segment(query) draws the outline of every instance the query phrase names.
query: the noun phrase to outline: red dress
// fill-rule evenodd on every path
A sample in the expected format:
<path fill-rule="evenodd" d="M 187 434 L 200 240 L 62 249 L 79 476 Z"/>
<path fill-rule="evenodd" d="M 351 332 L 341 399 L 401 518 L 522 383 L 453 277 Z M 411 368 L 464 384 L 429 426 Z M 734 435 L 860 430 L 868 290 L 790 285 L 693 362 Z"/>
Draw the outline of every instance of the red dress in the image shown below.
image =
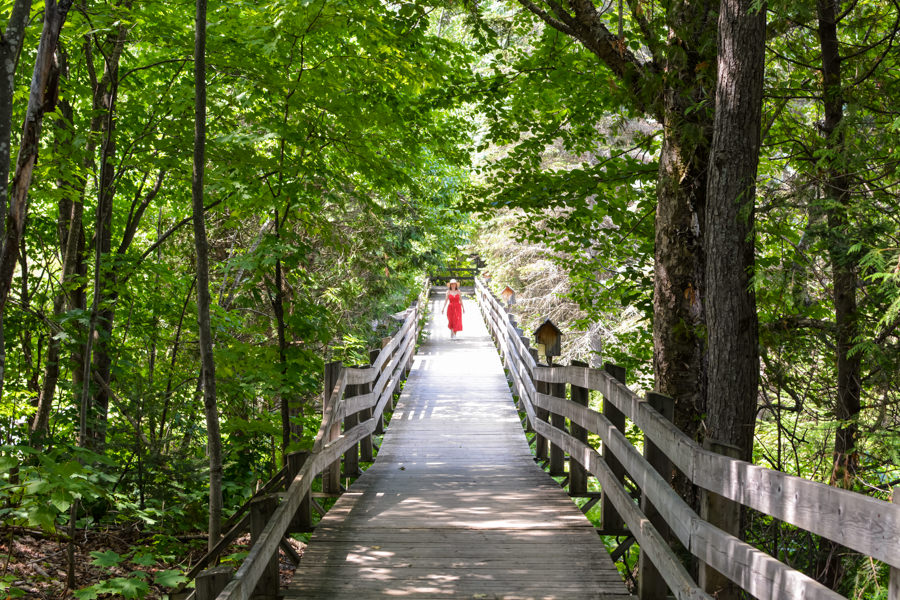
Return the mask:
<path fill-rule="evenodd" d="M 449 305 L 447 310 L 448 320 L 448 326 L 451 331 L 458 332 L 462 330 L 462 313 L 461 296 L 458 294 L 448 294 Z"/>

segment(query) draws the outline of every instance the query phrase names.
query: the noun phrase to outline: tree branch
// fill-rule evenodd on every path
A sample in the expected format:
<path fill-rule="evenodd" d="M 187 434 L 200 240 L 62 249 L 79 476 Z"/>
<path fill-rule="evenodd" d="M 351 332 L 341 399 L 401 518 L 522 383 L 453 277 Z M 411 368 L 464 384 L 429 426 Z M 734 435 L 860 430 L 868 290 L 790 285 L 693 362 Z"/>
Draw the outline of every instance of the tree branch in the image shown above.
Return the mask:
<path fill-rule="evenodd" d="M 638 108 L 662 120 L 661 109 L 658 102 L 659 95 L 654 88 L 660 87 L 660 78 L 656 76 L 659 70 L 658 65 L 652 62 L 644 63 L 621 43 L 620 39 L 610 31 L 603 23 L 600 15 L 590 0 L 569 0 L 575 14 L 571 14 L 555 0 L 543 0 L 549 7 L 552 15 L 531 0 L 517 0 L 525 9 L 537 16 L 548 25 L 576 39 L 614 73 L 619 80 L 625 85 Z M 645 45 L 650 46 L 653 40 L 645 40 Z"/>

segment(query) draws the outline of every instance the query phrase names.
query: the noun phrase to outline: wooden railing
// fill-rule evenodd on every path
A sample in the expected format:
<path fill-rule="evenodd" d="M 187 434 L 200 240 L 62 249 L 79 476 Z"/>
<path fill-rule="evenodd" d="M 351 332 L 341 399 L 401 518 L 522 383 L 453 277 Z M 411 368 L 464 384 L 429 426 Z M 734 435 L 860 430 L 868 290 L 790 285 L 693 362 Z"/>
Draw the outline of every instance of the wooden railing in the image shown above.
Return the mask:
<path fill-rule="evenodd" d="M 336 495 L 340 492 L 341 460 L 343 455 L 346 476 L 357 476 L 361 450 L 364 460 L 371 460 L 372 435 L 380 431 L 383 415 L 400 383 L 409 372 L 431 284 L 426 283 L 425 289 L 409 310 L 398 332 L 386 341 L 380 351 L 373 351 L 370 366 L 360 368 L 346 367 L 337 362 L 326 365 L 323 401 L 323 418 L 311 452 L 293 454 L 285 469 L 292 477 L 285 493 L 281 495 L 269 495 L 257 499 L 250 520 L 253 542 L 248 554 L 232 577 L 230 569 L 223 567 L 206 570 L 197 578 L 196 600 L 247 600 L 252 596 L 278 596 L 278 548 L 284 545 L 284 537 L 298 522 L 309 527 L 312 481 L 321 473 L 323 493 Z"/>
<path fill-rule="evenodd" d="M 476 267 L 468 268 L 454 267 L 452 268 L 434 269 L 429 272 L 428 277 L 435 285 L 445 285 L 451 279 L 457 279 L 462 284 L 474 285 L 475 278 L 478 276 L 480 269 Z"/>
<path fill-rule="evenodd" d="M 737 537 L 741 504 L 891 565 L 888 599 L 900 600 L 900 505 L 778 472 L 724 455 L 730 448 L 725 444 L 701 446 L 678 430 L 664 414 L 671 412 L 671 399 L 649 392 L 644 399 L 624 386 L 624 371 L 610 364 L 599 370 L 576 365 L 555 367 L 541 366 L 516 320 L 479 279 L 475 291 L 484 317 L 501 353 L 528 426 L 537 434 L 537 458 L 548 458 L 552 474 L 561 474 L 565 452 L 570 456 L 569 483 L 583 486 L 586 471 L 596 477 L 602 489 L 603 510 L 601 533 L 620 534 L 622 522 L 640 546 L 638 589 L 641 599 L 665 598 L 668 592 L 678 598 L 736 598 L 737 591 L 721 593 L 731 582 L 754 597 L 766 599 L 837 598 L 844 597 Z M 661 474 L 670 472 L 672 464 L 702 490 L 702 518 L 685 503 Z M 695 581 L 667 542 L 668 531 L 701 563 L 699 581 Z M 623 434 L 626 416 L 644 433 L 644 451 L 642 455 Z M 604 399 L 602 413 L 587 407 L 588 390 L 600 391 Z M 625 471 L 640 490 L 639 506 L 623 485 Z M 602 453 L 587 443 L 588 430 L 602 439 Z"/>

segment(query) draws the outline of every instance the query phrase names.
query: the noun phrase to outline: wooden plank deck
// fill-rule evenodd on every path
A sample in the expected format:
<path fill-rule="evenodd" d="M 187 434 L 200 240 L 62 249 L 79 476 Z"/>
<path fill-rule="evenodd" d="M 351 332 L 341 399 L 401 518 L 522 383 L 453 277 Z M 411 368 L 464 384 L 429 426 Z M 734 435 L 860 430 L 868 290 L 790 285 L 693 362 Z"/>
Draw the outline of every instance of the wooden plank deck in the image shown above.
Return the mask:
<path fill-rule="evenodd" d="M 440 302 L 433 300 L 427 342 L 421 346 L 374 465 L 344 494 L 316 529 L 285 598 L 325 599 L 390 597 L 407 598 L 523 598 L 610 599 L 623 600 L 630 596 L 594 528 L 557 484 L 535 464 L 526 442 L 498 356 L 473 301 L 468 300 L 461 339 L 450 341 Z"/>

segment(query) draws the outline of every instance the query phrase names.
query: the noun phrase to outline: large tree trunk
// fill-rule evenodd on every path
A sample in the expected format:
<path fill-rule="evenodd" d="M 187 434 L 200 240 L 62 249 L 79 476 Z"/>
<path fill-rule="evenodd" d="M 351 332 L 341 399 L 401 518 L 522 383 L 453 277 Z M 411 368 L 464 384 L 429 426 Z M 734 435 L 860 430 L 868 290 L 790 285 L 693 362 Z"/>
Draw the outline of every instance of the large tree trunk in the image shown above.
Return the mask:
<path fill-rule="evenodd" d="M 634 55 L 620 37 L 607 30 L 602 13 L 588 0 L 537 3 L 532 0 L 518 0 L 526 8 L 548 24 L 579 41 L 616 75 L 631 93 L 634 107 L 663 123 L 664 133 L 657 189 L 654 298 L 654 371 L 656 391 L 674 398 L 676 425 L 694 439 L 702 435 L 701 421 L 706 413 L 704 346 L 705 335 L 703 225 L 706 196 L 707 163 L 713 124 L 712 92 L 714 88 L 718 0 L 676 1 L 665 4 L 668 41 L 661 45 L 637 1 L 629 3 L 635 30 L 627 33 L 630 38 L 642 38 L 653 58 L 646 62 Z M 690 486 L 683 481 L 675 485 L 687 500 L 692 494 Z"/>
<path fill-rule="evenodd" d="M 0 308 L 0 324 L 5 310 L 24 232 L 28 201 L 28 193 L 38 155 L 44 112 L 52 111 L 56 103 L 57 85 L 55 62 L 54 58 L 60 33 L 73 0 L 45 0 L 43 26 L 35 61 L 23 131 L 11 190 L 7 188 L 9 159 L 11 155 L 10 144 L 12 97 L 14 77 L 31 2 L 15 2 L 6 33 L 0 41 L 0 66 L 6 70 L 0 86 L 0 126 L 0 174 L 3 182 L 0 188 L 0 201 L 4 210 L 0 218 L 5 221 L 0 230 Z M 3 390 L 5 365 L 0 360 L 0 395 Z M 0 346 L 0 358 L 5 354 Z"/>
<path fill-rule="evenodd" d="M 201 373 L 207 429 L 210 472 L 208 544 L 210 550 L 216 545 L 220 536 L 222 508 L 222 449 L 216 400 L 213 349 L 210 321 L 210 309 L 208 247 L 205 224 L 204 207 L 204 186 L 206 119 L 206 67 L 205 58 L 206 36 L 206 0 L 197 0 L 196 5 L 194 68 L 195 84 L 195 118 L 194 159 L 192 183 L 193 221 L 197 267 L 198 318 Z"/>
<path fill-rule="evenodd" d="M 5 32 L 0 37 L 0 77 L 0 249 L 2 249 L 2 241 L 5 237 L 5 217 L 8 208 L 9 174 L 11 155 L 11 148 L 13 105 L 15 78 L 31 7 L 31 0 L 15 0 Z M 0 308 L 0 396 L 4 387 L 5 377 L 5 339 L 3 329 L 3 312 Z"/>
<path fill-rule="evenodd" d="M 737 446 L 744 461 L 751 459 L 756 415 L 759 374 L 758 323 L 752 280 L 754 265 L 754 210 L 761 127 L 766 23 L 765 4 L 754 9 L 755 0 L 722 0 L 720 7 L 715 123 L 710 158 L 705 218 L 707 347 L 708 437 L 717 442 Z"/>
<path fill-rule="evenodd" d="M 32 2 L 28 0 L 15 0 L 4 34 L 0 38 L 0 110 L 0 212 L 0 217 L 5 217 L 8 208 L 9 174 L 11 155 L 13 103 L 15 87 L 15 77 L 26 31 Z M 5 219 L 0 218 L 0 240 L 5 237 Z"/>
<path fill-rule="evenodd" d="M 857 418 L 861 408 L 860 353 L 850 353 L 858 334 L 857 319 L 857 262 L 850 250 L 851 241 L 845 236 L 848 225 L 847 209 L 850 202 L 850 176 L 845 165 L 844 135 L 842 129 L 844 98 L 842 88 L 841 58 L 837 30 L 839 7 L 835 0 L 817 0 L 818 29 L 822 59 L 824 120 L 822 131 L 828 151 L 824 173 L 824 189 L 828 230 L 827 243 L 832 270 L 836 333 L 837 393 L 835 410 L 838 426 L 835 438 L 832 484 L 847 488 L 852 487 L 858 465 L 856 442 L 858 431 Z M 840 583 L 843 575 L 840 555 L 847 551 L 836 543 L 824 543 L 821 581 L 835 590 Z"/>
<path fill-rule="evenodd" d="M 660 156 L 654 258 L 653 336 L 655 390 L 674 399 L 674 420 L 677 427 L 691 437 L 700 440 L 703 435 L 702 421 L 707 412 L 705 349 L 704 216 L 706 203 L 708 158 L 713 125 L 712 93 L 715 70 L 715 37 L 718 0 L 705 0 L 698 3 L 674 3 L 669 10 L 668 20 L 673 31 L 693 34 L 689 38 L 672 36 L 666 49 L 667 88 L 663 92 L 662 122 L 664 129 L 664 138 Z M 687 478 L 673 472 L 669 478 L 678 493 L 691 505 L 698 506 L 697 490 Z"/>

